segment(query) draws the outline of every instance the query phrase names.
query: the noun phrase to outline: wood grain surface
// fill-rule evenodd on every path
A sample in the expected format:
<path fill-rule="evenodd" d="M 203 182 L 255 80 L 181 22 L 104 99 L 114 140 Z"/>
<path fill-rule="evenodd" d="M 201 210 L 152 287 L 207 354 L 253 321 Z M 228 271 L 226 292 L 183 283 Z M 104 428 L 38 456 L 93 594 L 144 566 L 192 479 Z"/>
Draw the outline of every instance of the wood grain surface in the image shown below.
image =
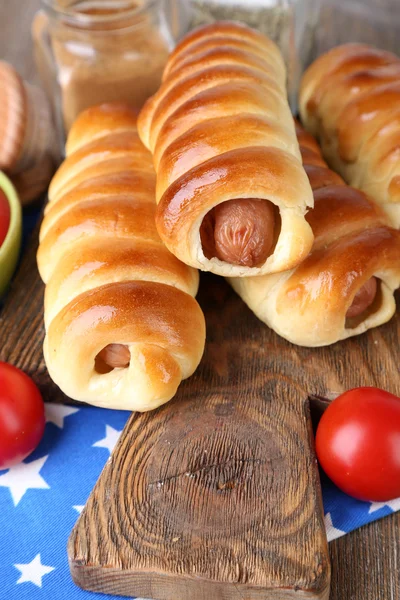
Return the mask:
<path fill-rule="evenodd" d="M 399 321 L 398 316 L 387 325 L 369 335 L 347 342 L 347 351 L 342 343 L 329 351 L 296 349 L 270 333 L 264 349 L 266 357 L 279 351 L 283 354 L 280 361 L 270 361 L 266 367 L 270 369 L 271 377 L 279 371 L 283 382 L 296 380 L 296 390 L 304 386 L 304 373 L 308 374 L 307 388 L 310 393 L 328 394 L 359 383 L 383 386 L 398 393 L 399 366 L 397 356 Z M 400 600 L 400 513 L 369 525 L 329 544 L 332 566 L 331 600 Z M 46 374 L 41 354 L 42 330 L 42 303 L 43 287 L 37 275 L 34 254 L 35 240 L 27 253 L 4 309 L 0 314 L 0 358 L 19 364 L 33 374 L 43 389 L 48 389 L 47 400 L 64 401 L 64 397 L 50 382 Z M 348 15 L 341 9 L 354 5 L 346 0 L 333 0 L 323 8 L 318 33 L 317 52 L 343 41 L 368 41 L 400 53 L 398 29 L 400 25 L 398 0 L 370 0 L 354 4 L 365 16 L 370 8 L 382 10 L 375 14 L 372 24 L 367 18 L 354 18 L 354 11 Z M 16 2 L 0 0 L 0 18 L 3 25 L 0 38 L 0 57 L 13 63 L 23 76 L 32 81 L 37 80 L 33 64 L 30 35 L 30 24 L 34 13 L 40 4 L 40 0 L 20 0 Z M 268 330 L 254 318 L 223 282 L 218 282 L 223 294 L 227 295 L 229 307 L 236 303 L 240 308 L 235 314 L 243 336 L 243 324 L 253 323 L 251 334 L 252 348 L 258 343 L 259 332 Z M 229 349 L 228 340 L 222 339 L 229 352 L 223 361 L 220 356 L 218 340 L 208 346 L 208 354 L 221 372 L 229 366 L 229 357 L 235 354 L 234 348 Z M 203 278 L 202 287 L 210 285 L 213 278 Z M 181 390 L 180 397 L 191 384 L 189 380 Z M 348 361 L 349 351 L 354 352 L 352 362 Z"/>
<path fill-rule="evenodd" d="M 330 398 L 348 388 L 360 385 L 378 385 L 400 395 L 400 378 L 395 349 L 400 329 L 399 315 L 383 327 L 328 348 L 306 349 L 290 345 L 261 324 L 222 280 L 206 274 L 202 279 L 199 299 L 206 316 L 208 335 L 206 354 L 197 373 L 182 385 L 175 400 L 152 415 L 132 416 L 72 534 L 69 545 L 70 567 L 75 581 L 84 588 L 127 595 L 136 594 L 168 600 L 190 598 L 195 600 L 273 598 L 273 582 L 289 587 L 284 578 L 299 572 L 299 564 L 287 560 L 293 546 L 299 559 L 307 556 L 310 537 L 303 535 L 305 521 L 292 511 L 298 529 L 286 535 L 286 529 L 279 518 L 277 530 L 283 536 L 272 574 L 269 570 L 276 537 L 275 528 L 268 529 L 270 504 L 278 499 L 282 520 L 291 504 L 292 476 L 301 480 L 305 473 L 301 468 L 290 472 L 290 468 L 299 458 L 298 449 L 291 455 L 292 439 L 301 440 L 301 430 L 294 436 L 292 415 L 304 427 L 304 414 L 300 409 L 310 392 Z M 399 600 L 399 570 L 398 545 L 399 515 L 378 524 L 374 524 L 330 545 L 333 562 L 332 599 Z M 212 578 L 227 581 L 226 563 L 234 567 L 239 559 L 243 569 L 234 571 L 234 585 L 211 588 L 207 582 Z M 281 436 L 288 441 L 287 467 L 277 459 Z M 257 570 L 257 542 L 262 544 L 263 534 L 266 538 L 263 569 Z M 192 588 L 191 569 L 196 569 L 196 586 Z M 245 553 L 241 555 L 241 537 L 246 540 Z M 307 543 L 302 546 L 295 541 L 298 535 Z M 281 590 L 277 598 L 292 597 Z M 262 593 L 256 586 L 256 582 L 266 588 Z M 248 504 L 249 494 L 256 500 Z M 355 537 L 358 547 L 350 543 Z"/>
<path fill-rule="evenodd" d="M 208 338 L 206 354 L 196 374 L 182 386 L 175 400 L 152 414 L 133 415 L 125 428 L 121 441 L 107 465 L 71 536 L 69 547 L 70 568 L 75 582 L 86 589 L 166 600 L 248 599 L 327 598 L 329 582 L 328 555 L 316 463 L 312 448 L 310 419 L 308 413 L 307 390 L 287 373 L 281 375 L 272 346 L 279 343 L 242 304 L 220 277 L 204 276 L 200 301 L 206 317 Z"/>

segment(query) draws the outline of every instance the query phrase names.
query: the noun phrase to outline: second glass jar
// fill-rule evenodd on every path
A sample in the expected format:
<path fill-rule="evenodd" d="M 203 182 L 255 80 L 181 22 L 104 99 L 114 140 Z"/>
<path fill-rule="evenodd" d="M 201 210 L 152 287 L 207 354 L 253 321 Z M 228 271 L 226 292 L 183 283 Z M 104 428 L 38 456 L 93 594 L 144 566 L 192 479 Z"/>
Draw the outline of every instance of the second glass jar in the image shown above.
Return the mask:
<path fill-rule="evenodd" d="M 43 8 L 36 16 L 33 25 L 36 59 L 41 79 L 54 108 L 55 115 L 61 135 L 64 139 L 77 115 L 87 107 L 103 102 L 124 101 L 138 108 L 157 90 L 161 80 L 162 72 L 173 44 L 172 36 L 165 16 L 163 0 L 42 0 Z"/>

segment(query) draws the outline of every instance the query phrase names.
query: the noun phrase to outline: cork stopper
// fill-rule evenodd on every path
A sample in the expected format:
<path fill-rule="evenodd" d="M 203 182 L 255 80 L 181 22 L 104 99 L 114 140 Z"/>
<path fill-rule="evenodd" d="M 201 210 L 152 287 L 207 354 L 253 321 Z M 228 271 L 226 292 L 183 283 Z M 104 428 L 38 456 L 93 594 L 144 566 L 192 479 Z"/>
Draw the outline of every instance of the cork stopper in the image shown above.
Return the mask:
<path fill-rule="evenodd" d="M 26 96 L 23 81 L 13 67 L 4 61 L 0 61 L 0 169 L 6 171 L 12 169 L 18 161 L 23 145 L 26 122 Z"/>
<path fill-rule="evenodd" d="M 45 191 L 54 172 L 57 163 L 58 153 L 54 127 L 51 120 L 51 110 L 44 92 L 39 88 L 24 82 L 12 66 L 0 60 L 0 169 L 7 173 L 20 193 L 21 204 L 26 204 L 35 199 Z"/>

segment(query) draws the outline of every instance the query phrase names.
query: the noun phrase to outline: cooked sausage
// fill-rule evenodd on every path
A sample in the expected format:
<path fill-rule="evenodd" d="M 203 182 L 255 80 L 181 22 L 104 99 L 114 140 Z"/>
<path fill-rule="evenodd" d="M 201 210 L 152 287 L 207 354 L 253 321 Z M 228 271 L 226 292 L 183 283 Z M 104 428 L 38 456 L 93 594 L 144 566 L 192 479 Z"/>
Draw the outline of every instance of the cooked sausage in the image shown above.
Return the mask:
<path fill-rule="evenodd" d="M 360 288 L 355 296 L 352 304 L 348 310 L 346 316 L 348 318 L 357 317 L 367 309 L 373 302 L 376 296 L 378 286 L 377 285 L 377 279 L 374 277 L 372 277 Z"/>
<path fill-rule="evenodd" d="M 240 265 L 248 267 L 255 267 L 263 264 L 270 254 L 275 239 L 275 222 L 274 205 L 269 201 L 258 199 L 237 199 L 224 202 L 210 211 L 203 221 L 201 229 L 201 238 L 204 255 L 208 258 L 215 257 L 230 264 Z"/>
<path fill-rule="evenodd" d="M 103 364 L 112 369 L 117 368 L 125 368 L 129 366 L 130 360 L 130 353 L 129 349 L 126 345 L 120 344 L 109 344 L 97 355 L 96 360 L 101 366 L 103 362 Z"/>

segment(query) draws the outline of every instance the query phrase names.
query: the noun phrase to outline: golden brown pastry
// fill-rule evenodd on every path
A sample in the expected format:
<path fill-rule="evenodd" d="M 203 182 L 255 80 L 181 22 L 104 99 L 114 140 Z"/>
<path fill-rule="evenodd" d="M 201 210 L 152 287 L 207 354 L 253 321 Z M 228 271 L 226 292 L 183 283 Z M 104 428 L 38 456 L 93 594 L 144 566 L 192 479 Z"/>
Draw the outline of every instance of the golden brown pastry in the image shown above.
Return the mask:
<path fill-rule="evenodd" d="M 305 219 L 306 210 L 313 202 L 310 186 L 301 164 L 301 158 L 286 94 L 286 73 L 282 56 L 273 42 L 243 25 L 222 21 L 191 33 L 178 45 L 167 63 L 161 88 L 146 104 L 139 117 L 138 128 L 142 141 L 152 151 L 157 175 L 157 229 L 163 241 L 176 256 L 189 265 L 225 276 L 247 276 L 280 271 L 295 266 L 308 254 L 312 244 L 312 232 Z"/>
<path fill-rule="evenodd" d="M 255 314 L 281 336 L 293 343 L 310 347 L 327 345 L 364 332 L 388 321 L 395 311 L 394 291 L 400 286 L 400 232 L 388 226 L 388 216 L 362 192 L 346 185 L 341 178 L 327 167 L 322 158 L 315 140 L 298 125 L 297 132 L 304 163 L 314 194 L 315 207 L 306 216 L 315 236 L 312 252 L 299 266 L 286 272 L 258 277 L 229 279 L 234 288 Z"/>
<path fill-rule="evenodd" d="M 400 59 L 395 55 L 364 44 L 353 43 L 337 47 L 318 58 L 307 70 L 302 80 L 299 99 L 301 117 L 306 129 L 319 139 L 324 156 L 333 169 L 340 173 L 349 184 L 361 189 L 382 206 L 391 219 L 393 226 L 400 228 Z"/>
<path fill-rule="evenodd" d="M 194 372 L 202 356 L 205 340 L 205 325 L 202 311 L 194 298 L 198 288 L 198 272 L 182 263 L 165 248 L 157 233 L 155 225 L 155 178 L 150 154 L 140 142 L 136 129 L 136 114 L 125 105 L 112 104 L 99 106 L 84 111 L 73 125 L 67 143 L 67 157 L 53 178 L 49 192 L 49 201 L 41 229 L 37 260 L 40 273 L 45 284 L 45 327 L 44 357 L 51 377 L 68 396 L 76 400 L 111 408 L 144 411 L 153 409 L 173 398 L 180 382 Z"/>

